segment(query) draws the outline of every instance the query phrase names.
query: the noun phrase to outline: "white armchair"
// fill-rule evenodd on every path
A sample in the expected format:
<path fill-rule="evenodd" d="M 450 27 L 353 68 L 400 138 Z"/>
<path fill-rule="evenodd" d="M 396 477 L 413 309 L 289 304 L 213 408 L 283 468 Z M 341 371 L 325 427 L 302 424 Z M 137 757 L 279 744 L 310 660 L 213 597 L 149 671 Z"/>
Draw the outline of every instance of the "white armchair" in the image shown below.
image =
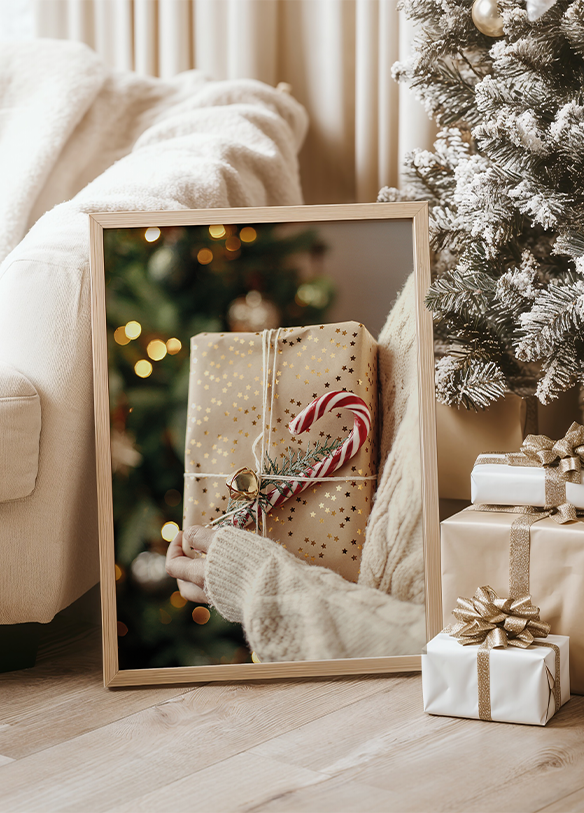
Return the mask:
<path fill-rule="evenodd" d="M 9 502 L 27 497 L 34 491 L 38 470 L 39 447 L 41 423 L 40 396 L 32 383 L 21 373 L 10 365 L 0 362 L 0 424 L 2 431 L 0 438 L 0 471 L 2 475 L 0 482 L 0 502 Z"/>
<path fill-rule="evenodd" d="M 291 97 L 255 81 L 211 82 L 194 70 L 169 81 L 108 73 L 90 50 L 76 44 L 42 40 L 28 46 L 9 46 L 0 57 L 2 75 L 15 78 L 0 94 L 0 110 L 9 122 L 0 135 L 0 153 L 7 162 L 6 150 L 12 150 L 13 165 L 0 195 L 0 214 L 10 211 L 10 196 L 17 202 L 2 247 L 11 251 L 0 266 L 0 654 L 0 671 L 34 664 L 34 640 L 40 628 L 99 581 L 94 450 L 87 213 L 92 211 L 151 210 L 302 203 L 296 156 L 306 130 L 306 113 Z M 26 149 L 17 149 L 11 110 L 15 101 L 10 94 L 16 83 L 20 94 L 19 105 L 32 107 L 41 104 L 43 113 L 52 116 L 41 133 L 22 131 Z M 47 103 L 38 86 L 53 94 L 56 74 L 58 94 Z M 32 630 L 31 647 L 18 648 Z M 36 224 L 18 241 L 38 215 Z"/>

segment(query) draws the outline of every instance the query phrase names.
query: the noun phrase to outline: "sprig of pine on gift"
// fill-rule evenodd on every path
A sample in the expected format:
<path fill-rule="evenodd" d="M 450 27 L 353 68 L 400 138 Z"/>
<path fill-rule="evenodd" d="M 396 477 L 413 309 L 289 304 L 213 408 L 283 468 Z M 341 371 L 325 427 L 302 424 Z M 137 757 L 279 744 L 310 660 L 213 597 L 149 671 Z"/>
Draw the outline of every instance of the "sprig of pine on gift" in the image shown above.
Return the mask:
<path fill-rule="evenodd" d="M 402 7 L 419 28 L 412 59 L 394 67 L 394 77 L 409 84 L 441 128 L 432 152 L 417 149 L 406 158 L 408 185 L 401 191 L 385 188 L 379 200 L 426 199 L 430 204 L 431 245 L 435 253 L 434 281 L 426 302 L 435 315 L 438 357 L 436 373 L 437 394 L 442 403 L 482 409 L 510 390 L 523 397 L 534 394 L 545 404 L 573 385 L 584 382 L 584 134 L 584 0 L 434 0 L 403 0 Z"/>
<path fill-rule="evenodd" d="M 343 443 L 343 439 L 338 438 L 321 442 L 316 440 L 312 447 L 308 445 L 306 450 L 299 449 L 295 451 L 290 449 L 288 455 L 284 455 L 281 464 L 275 461 L 266 453 L 264 468 L 261 479 L 262 489 L 266 486 L 275 487 L 280 494 L 284 494 L 295 483 L 294 478 L 303 477 L 317 463 L 334 453 Z M 245 511 L 238 523 L 239 527 L 244 527 L 249 517 L 255 517 L 256 505 L 250 506 L 249 500 L 236 496 L 230 496 L 225 515 L 241 510 Z M 267 492 L 260 490 L 257 495 L 257 504 L 259 517 L 269 512 L 271 505 Z M 231 524 L 228 516 L 215 522 L 215 526 Z M 291 478 L 287 480 L 279 478 Z"/>

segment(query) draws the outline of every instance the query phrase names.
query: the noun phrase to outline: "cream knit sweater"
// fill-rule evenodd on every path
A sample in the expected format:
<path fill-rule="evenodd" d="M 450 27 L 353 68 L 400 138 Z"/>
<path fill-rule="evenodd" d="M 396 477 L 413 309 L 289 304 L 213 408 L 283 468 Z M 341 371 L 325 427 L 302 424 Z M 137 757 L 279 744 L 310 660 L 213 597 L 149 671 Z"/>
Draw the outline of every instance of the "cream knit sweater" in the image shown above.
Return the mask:
<path fill-rule="evenodd" d="M 358 584 L 354 584 L 325 568 L 305 564 L 274 542 L 249 532 L 232 528 L 220 528 L 213 539 L 206 560 L 205 588 L 210 601 L 225 618 L 243 625 L 249 644 L 262 662 L 367 657 L 420 653 L 425 641 L 421 481 L 419 446 L 414 280 L 410 276 L 379 337 L 379 373 L 382 409 L 382 426 L 380 463 L 381 477 L 368 526 Z"/>

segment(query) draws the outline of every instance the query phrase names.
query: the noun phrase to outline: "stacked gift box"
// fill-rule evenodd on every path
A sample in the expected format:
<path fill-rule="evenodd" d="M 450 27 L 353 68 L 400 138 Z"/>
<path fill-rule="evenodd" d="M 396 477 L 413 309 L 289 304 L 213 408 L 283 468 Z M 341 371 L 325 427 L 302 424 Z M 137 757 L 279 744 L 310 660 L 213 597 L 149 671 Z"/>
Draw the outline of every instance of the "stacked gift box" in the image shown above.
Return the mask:
<path fill-rule="evenodd" d="M 581 623 L 584 592 L 584 520 L 577 509 L 584 509 L 584 487 L 580 470 L 584 452 L 584 427 L 574 423 L 559 442 L 537 434 L 528 436 L 519 452 L 510 454 L 485 454 L 478 457 L 471 475 L 471 506 L 441 522 L 442 607 L 445 630 L 429 643 L 423 664 L 425 707 L 431 713 L 480 718 L 478 698 L 480 681 L 479 650 L 489 649 L 492 719 L 544 724 L 572 692 L 584 695 L 584 631 Z M 493 606 L 486 612 L 487 598 L 477 602 L 477 585 L 487 585 L 494 595 L 509 598 L 508 611 L 533 596 L 541 617 L 553 634 L 536 637 L 525 649 L 511 638 L 490 648 L 488 644 L 470 640 L 480 627 L 495 627 Z M 562 687 L 555 686 L 552 642 L 559 646 L 558 673 Z M 520 629 L 520 612 L 514 620 L 506 622 L 509 629 Z M 524 662 L 525 675 L 520 679 L 515 663 Z M 470 610 L 479 606 L 473 628 Z M 463 625 L 469 638 L 463 641 L 459 633 Z M 545 710 L 547 680 L 549 708 Z M 483 639 L 493 633 L 483 628 Z M 555 709 L 550 698 L 554 691 L 556 696 Z M 500 627 L 506 627 L 502 613 Z M 453 611 L 458 623 L 453 627 Z"/>

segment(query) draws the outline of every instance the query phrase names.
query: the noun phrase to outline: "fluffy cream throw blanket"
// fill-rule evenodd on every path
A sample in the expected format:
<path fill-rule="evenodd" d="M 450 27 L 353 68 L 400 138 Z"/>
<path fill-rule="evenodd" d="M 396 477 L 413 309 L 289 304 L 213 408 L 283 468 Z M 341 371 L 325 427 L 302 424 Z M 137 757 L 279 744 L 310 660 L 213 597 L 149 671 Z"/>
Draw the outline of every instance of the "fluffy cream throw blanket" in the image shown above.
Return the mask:
<path fill-rule="evenodd" d="M 0 263 L 40 216 L 57 204 L 69 200 L 119 160 L 131 154 L 133 158 L 99 181 L 94 197 L 83 192 L 86 209 L 94 207 L 116 210 L 199 208 L 296 204 L 302 201 L 296 156 L 307 130 L 307 114 L 292 97 L 253 80 L 211 82 L 200 71 L 189 71 L 165 81 L 128 72 L 111 72 L 91 49 L 79 43 L 42 39 L 27 43 L 3 43 L 0 53 L 0 109 L 2 117 L 0 131 Z"/>
<path fill-rule="evenodd" d="M 42 419 L 38 463 L 29 474 L 36 485 L 32 494 L 0 503 L 0 624 L 47 621 L 96 583 L 99 575 L 94 447 L 89 269 L 88 212 L 185 209 L 301 204 L 297 157 L 308 123 L 304 109 L 291 97 L 255 80 L 212 82 L 194 70 L 165 81 L 129 73 L 110 73 L 89 48 L 70 42 L 39 40 L 29 44 L 3 45 L 0 51 L 0 262 L 0 398 L 10 392 L 10 381 L 1 371 L 14 369 L 39 393 Z M 0 478 L 14 479 L 13 461 L 24 459 L 15 439 L 31 433 L 23 421 L 24 410 L 14 410 L 13 445 L 0 458 L 9 462 L 0 468 Z"/>

